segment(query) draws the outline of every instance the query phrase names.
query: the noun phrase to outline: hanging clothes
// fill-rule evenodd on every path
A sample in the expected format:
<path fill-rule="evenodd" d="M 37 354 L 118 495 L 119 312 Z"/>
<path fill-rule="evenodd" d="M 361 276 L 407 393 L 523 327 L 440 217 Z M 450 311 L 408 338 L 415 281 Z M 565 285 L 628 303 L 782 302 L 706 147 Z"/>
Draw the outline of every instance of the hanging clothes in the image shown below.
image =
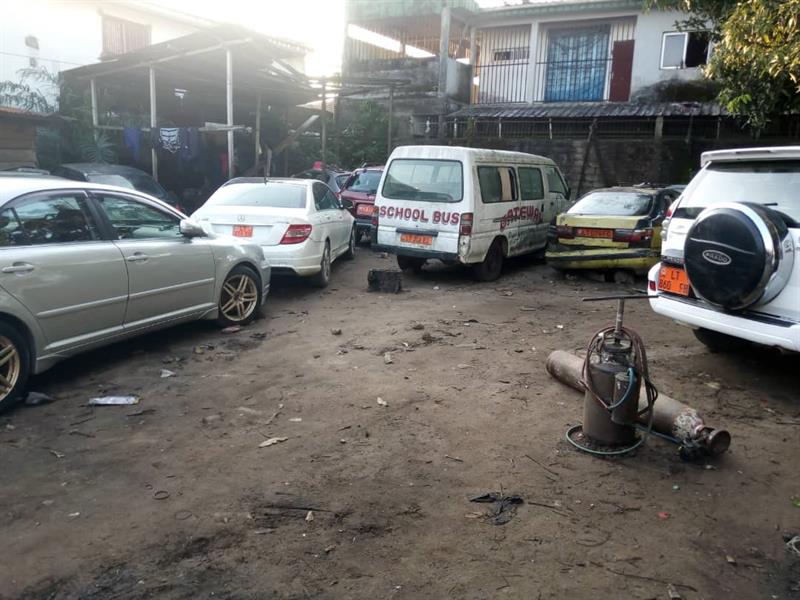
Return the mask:
<path fill-rule="evenodd" d="M 132 127 L 127 127 L 123 129 L 123 144 L 132 154 L 135 162 L 140 162 L 141 155 L 142 133 L 138 128 Z"/>
<path fill-rule="evenodd" d="M 198 127 L 180 128 L 180 154 L 181 160 L 187 163 L 192 163 L 202 157 L 202 137 Z"/>
<path fill-rule="evenodd" d="M 161 128 L 159 131 L 159 136 L 158 140 L 161 148 L 173 154 L 179 151 L 180 147 L 180 132 L 179 128 Z"/>

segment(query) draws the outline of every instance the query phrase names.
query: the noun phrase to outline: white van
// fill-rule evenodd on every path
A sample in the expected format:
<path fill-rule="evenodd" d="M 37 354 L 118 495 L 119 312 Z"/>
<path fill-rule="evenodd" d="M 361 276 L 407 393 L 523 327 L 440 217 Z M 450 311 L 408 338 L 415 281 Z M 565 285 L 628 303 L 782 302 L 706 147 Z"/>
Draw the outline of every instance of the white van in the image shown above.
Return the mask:
<path fill-rule="evenodd" d="M 568 208 L 569 189 L 558 167 L 548 158 L 524 153 L 449 146 L 402 146 L 393 150 L 383 175 L 376 198 L 373 219 L 373 242 L 376 249 L 396 254 L 400 268 L 420 270 L 427 259 L 438 259 L 446 263 L 472 265 L 478 279 L 491 282 L 500 276 L 504 258 L 528 253 L 543 252 L 547 243 L 549 226 L 556 216 Z"/>

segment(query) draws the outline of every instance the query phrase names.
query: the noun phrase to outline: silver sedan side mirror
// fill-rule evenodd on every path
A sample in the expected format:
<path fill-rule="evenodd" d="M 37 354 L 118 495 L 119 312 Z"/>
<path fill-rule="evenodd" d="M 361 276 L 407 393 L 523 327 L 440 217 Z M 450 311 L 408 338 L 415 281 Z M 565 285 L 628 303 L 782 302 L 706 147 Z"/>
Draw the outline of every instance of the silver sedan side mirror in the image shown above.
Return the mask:
<path fill-rule="evenodd" d="M 180 223 L 180 232 L 183 236 L 188 238 L 203 237 L 207 235 L 204 229 L 200 225 L 193 221 L 188 219 L 183 219 Z"/>

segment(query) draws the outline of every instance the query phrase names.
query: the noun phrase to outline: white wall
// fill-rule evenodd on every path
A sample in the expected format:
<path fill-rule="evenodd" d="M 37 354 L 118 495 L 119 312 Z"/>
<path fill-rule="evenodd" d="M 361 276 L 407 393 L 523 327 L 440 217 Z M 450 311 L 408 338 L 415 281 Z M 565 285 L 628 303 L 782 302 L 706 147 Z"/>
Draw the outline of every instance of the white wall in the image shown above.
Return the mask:
<path fill-rule="evenodd" d="M 69 2 L 54 0 L 13 0 L 13 7 L 7 6 L 0 21 L 0 81 L 19 81 L 19 70 L 30 67 L 30 58 L 36 59 L 38 65 L 53 73 L 83 65 L 98 62 L 102 51 L 102 13 L 151 26 L 151 43 L 158 43 L 197 31 L 197 27 L 157 15 L 104 2 L 84 0 L 73 0 Z M 29 48 L 25 43 L 25 38 L 32 35 L 38 39 L 39 49 Z"/>
<path fill-rule="evenodd" d="M 699 68 L 675 69 L 661 70 L 660 63 L 663 33 L 676 31 L 675 22 L 684 19 L 686 14 L 678 12 L 670 12 L 652 11 L 639 15 L 635 35 L 634 58 L 632 72 L 632 94 L 641 88 L 671 79 L 690 80 L 703 78 Z"/>
<path fill-rule="evenodd" d="M 570 13 L 562 15 L 554 15 L 539 19 L 498 17 L 483 20 L 478 27 L 482 28 L 521 25 L 531 27 L 530 43 L 531 47 L 526 100 L 535 102 L 543 99 L 543 76 L 537 72 L 536 63 L 546 59 L 543 53 L 546 46 L 545 32 L 551 27 L 574 23 L 608 22 L 618 27 L 623 23 L 633 23 L 634 55 L 631 82 L 631 94 L 642 88 L 663 81 L 673 79 L 689 80 L 702 78 L 702 74 L 698 68 L 660 70 L 661 45 L 663 32 L 675 31 L 675 22 L 684 18 L 686 14 L 679 12 L 652 11 L 644 13 L 635 11 L 587 11 L 580 13 Z M 491 95 L 491 83 L 487 81 L 482 94 Z M 484 56 L 493 49 L 489 43 L 484 49 Z M 611 39 L 626 39 L 626 37 L 613 35 L 613 28 Z M 607 93 L 610 82 L 606 81 Z"/>

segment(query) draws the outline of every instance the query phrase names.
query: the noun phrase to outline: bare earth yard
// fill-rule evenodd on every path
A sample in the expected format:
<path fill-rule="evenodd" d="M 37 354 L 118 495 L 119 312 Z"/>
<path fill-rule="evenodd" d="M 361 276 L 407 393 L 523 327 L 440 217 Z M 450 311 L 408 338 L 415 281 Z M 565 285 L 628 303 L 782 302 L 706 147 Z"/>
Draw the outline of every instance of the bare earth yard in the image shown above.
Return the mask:
<path fill-rule="evenodd" d="M 436 268 L 405 277 L 406 292 L 395 296 L 366 293 L 368 267 L 393 268 L 394 262 L 361 247 L 354 262 L 334 265 L 332 287 L 322 292 L 291 280 L 275 281 L 264 319 L 237 333 L 224 334 L 211 324 L 197 323 L 161 332 L 65 362 L 33 383 L 33 389 L 55 396 L 53 404 L 21 407 L 0 417 L 0 598 L 137 598 L 521 598 L 668 598 L 668 583 L 685 599 L 800 598 L 800 560 L 786 553 L 783 535 L 800 533 L 800 510 L 791 499 L 800 496 L 800 427 L 799 358 L 765 350 L 712 355 L 685 329 L 654 314 L 645 302 L 631 303 L 627 321 L 647 343 L 654 382 L 661 390 L 700 409 L 712 425 L 729 429 L 734 438 L 728 455 L 699 465 L 681 462 L 673 445 L 653 438 L 635 456 L 605 461 L 577 453 L 564 441 L 564 431 L 582 417 L 582 396 L 548 377 L 543 364 L 550 350 L 581 350 L 593 332 L 613 320 L 613 304 L 581 303 L 582 296 L 623 291 L 623 287 L 586 280 L 556 280 L 550 267 L 517 260 L 496 284 L 475 284 L 464 270 Z M 470 496 L 493 491 L 521 495 L 526 501 L 506 525 L 495 526 L 482 517 L 488 506 L 469 502 Z M 120 393 L 141 395 L 137 406 L 87 407 L 90 396 Z M 288 438 L 267 448 L 258 446 L 270 437 Z"/>

